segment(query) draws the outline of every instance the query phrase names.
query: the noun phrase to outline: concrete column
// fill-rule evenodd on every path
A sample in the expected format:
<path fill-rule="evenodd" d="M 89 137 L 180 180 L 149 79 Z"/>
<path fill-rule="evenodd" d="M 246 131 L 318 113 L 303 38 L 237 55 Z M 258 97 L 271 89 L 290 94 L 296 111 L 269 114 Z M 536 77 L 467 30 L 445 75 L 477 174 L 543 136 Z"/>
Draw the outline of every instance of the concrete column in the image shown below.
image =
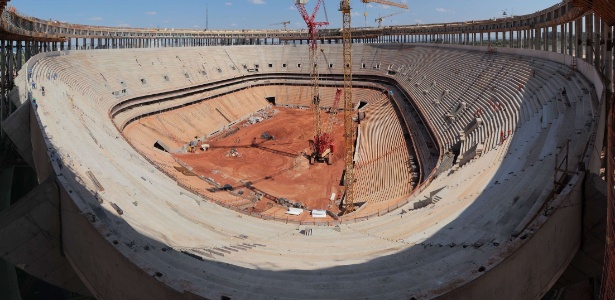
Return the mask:
<path fill-rule="evenodd" d="M 592 39 L 594 43 L 593 45 L 594 53 L 594 66 L 596 66 L 600 69 L 602 67 L 601 62 L 602 52 L 602 47 L 604 47 L 602 36 L 601 27 L 602 22 L 600 17 L 598 16 L 600 15 L 594 15 L 594 34 Z"/>
<path fill-rule="evenodd" d="M 613 60 L 613 56 L 614 36 L 614 32 L 615 26 L 610 27 L 605 27 L 609 29 L 607 29 L 606 45 L 605 66 L 606 72 L 605 70 L 606 76 L 611 82 L 611 91 L 615 91 L 615 82 L 613 82 L 615 79 L 615 61 Z"/>
<path fill-rule="evenodd" d="M 583 52 L 583 44 L 582 33 L 581 28 L 582 20 L 583 19 L 579 18 L 575 21 L 575 37 L 576 41 L 575 46 L 575 56 L 578 58 L 582 58 Z"/>
<path fill-rule="evenodd" d="M 549 51 L 549 27 L 545 27 L 544 30 L 543 34 L 544 40 L 543 44 L 545 48 L 543 50 L 545 51 Z"/>
<path fill-rule="evenodd" d="M 557 45 L 558 37 L 557 26 L 553 25 L 551 29 L 551 51 L 553 52 L 557 52 L 558 50 Z"/>
<path fill-rule="evenodd" d="M 16 49 L 17 53 L 16 58 L 16 69 L 17 71 L 21 70 L 22 62 L 22 42 L 20 41 L 16 41 Z"/>
<path fill-rule="evenodd" d="M 12 86 L 13 80 L 14 82 L 14 78 L 13 76 L 15 68 L 15 64 L 13 58 L 13 42 L 9 40 L 8 46 L 7 44 L 8 50 L 7 54 L 8 58 L 8 78 L 9 86 Z M 4 92 L 3 95 L 5 94 Z"/>
<path fill-rule="evenodd" d="M 528 49 L 534 49 L 535 39 L 534 35 L 536 30 L 530 29 L 528 31 Z"/>
<path fill-rule="evenodd" d="M 528 49 L 535 49 L 535 29 L 529 29 L 528 32 Z"/>
<path fill-rule="evenodd" d="M 10 104 L 8 105 L 6 94 L 6 87 L 8 86 L 6 81 L 8 76 L 7 75 L 7 63 L 6 59 L 7 51 L 6 52 L 7 47 L 7 43 L 5 40 L 1 40 L 0 43 L 0 102 L 0 107 L 7 111 L 1 111 L 0 117 L 4 118 L 4 116 L 10 115 Z"/>
<path fill-rule="evenodd" d="M 594 35 L 593 28 L 593 14 L 589 14 L 585 16 L 585 30 L 586 36 L 585 51 L 585 59 L 589 64 L 593 64 L 593 41 L 592 39 Z"/>
<path fill-rule="evenodd" d="M 32 42 L 30 41 L 26 41 L 25 46 L 25 60 L 28 61 L 32 55 L 32 48 L 31 50 Z"/>
<path fill-rule="evenodd" d="M 573 35 L 573 22 L 569 22 L 568 25 L 568 31 L 567 33 L 568 37 L 567 39 L 568 55 L 572 56 L 573 54 L 573 49 L 575 42 L 574 44 Z"/>
<path fill-rule="evenodd" d="M 559 53 L 563 53 L 564 54 L 566 53 L 565 49 L 566 45 L 566 39 L 567 41 L 566 34 L 566 24 L 561 24 L 560 27 L 560 31 L 559 35 L 560 39 L 560 49 Z"/>
<path fill-rule="evenodd" d="M 605 34 L 604 33 L 605 39 L 605 46 L 604 48 L 605 52 L 604 59 L 605 71 L 605 75 L 611 82 L 612 87 L 610 88 L 612 92 L 614 88 L 613 85 L 614 76 L 613 78 L 613 72 L 615 68 L 615 65 L 613 61 L 613 30 L 615 27 L 609 27 L 605 22 L 603 25 L 606 30 L 604 30 Z"/>
<path fill-rule="evenodd" d="M 504 31 L 502 31 L 501 34 L 501 42 L 499 42 L 501 47 L 506 47 L 507 40 L 506 36 L 506 32 Z M 498 40 L 499 32 L 496 32 L 496 40 Z"/>

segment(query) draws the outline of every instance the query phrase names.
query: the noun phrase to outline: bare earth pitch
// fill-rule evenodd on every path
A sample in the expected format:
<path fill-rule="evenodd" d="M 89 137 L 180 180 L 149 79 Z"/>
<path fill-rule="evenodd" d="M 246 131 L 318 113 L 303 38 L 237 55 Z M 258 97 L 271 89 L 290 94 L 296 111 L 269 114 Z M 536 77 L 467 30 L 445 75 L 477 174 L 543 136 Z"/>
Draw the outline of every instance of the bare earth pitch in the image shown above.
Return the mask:
<path fill-rule="evenodd" d="M 342 114 L 337 116 L 333 129 L 333 134 L 336 146 L 333 165 L 322 163 L 310 165 L 305 154 L 310 152 L 308 142 L 312 134 L 311 112 L 307 110 L 284 108 L 276 108 L 276 114 L 271 118 L 255 124 L 244 123 L 237 126 L 239 130 L 233 134 L 205 142 L 211 146 L 206 152 L 200 149 L 196 153 L 178 154 L 173 156 L 192 167 L 196 174 L 208 177 L 219 183 L 231 185 L 235 191 L 243 191 L 246 197 L 253 198 L 255 193 L 269 194 L 274 197 L 288 199 L 302 204 L 309 209 L 327 209 L 337 213 L 339 209 L 330 199 L 331 193 L 339 194 L 341 177 L 343 170 L 343 137 Z M 263 197 L 263 201 L 256 202 L 253 209 L 259 212 L 265 211 L 272 206 L 272 201 Z M 271 139 L 263 138 L 263 134 L 270 135 Z M 234 148 L 236 156 L 230 155 Z"/>

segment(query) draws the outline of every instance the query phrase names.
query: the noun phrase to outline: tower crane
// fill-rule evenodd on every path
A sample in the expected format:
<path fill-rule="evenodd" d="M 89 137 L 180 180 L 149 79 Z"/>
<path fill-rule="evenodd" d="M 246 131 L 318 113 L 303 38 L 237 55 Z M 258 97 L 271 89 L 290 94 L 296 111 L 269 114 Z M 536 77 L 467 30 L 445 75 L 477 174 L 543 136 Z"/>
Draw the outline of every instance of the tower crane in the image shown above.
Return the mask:
<path fill-rule="evenodd" d="M 270 25 L 270 26 L 283 25 L 284 29 L 285 32 L 287 29 L 287 25 L 290 24 L 290 21 L 284 21 L 282 22 L 271 24 Z"/>
<path fill-rule="evenodd" d="M 376 3 L 380 4 L 385 5 L 396 7 L 404 9 L 408 9 L 408 6 L 402 3 L 399 3 L 387 0 L 362 0 L 362 3 Z M 342 2 L 346 2 L 348 1 L 342 0 Z"/>
<path fill-rule="evenodd" d="M 354 202 L 354 183 L 355 179 L 354 174 L 354 145 L 356 133 L 355 127 L 352 118 L 353 113 L 352 92 L 352 44 L 351 21 L 351 13 L 350 0 L 340 0 L 340 10 L 342 13 L 342 18 L 343 22 L 342 31 L 343 56 L 344 70 L 343 98 L 344 100 L 344 120 L 345 154 L 344 158 L 345 164 L 344 180 L 345 190 L 345 194 L 343 203 L 342 214 L 352 213 L 355 209 Z M 407 9 L 407 5 L 386 0 L 362 0 L 363 3 L 377 3 Z"/>
<path fill-rule="evenodd" d="M 366 4 L 369 3 L 376 3 L 384 5 L 396 7 L 404 9 L 408 9 L 407 5 L 386 0 L 362 0 L 362 3 Z M 364 14 L 365 19 L 366 19 L 368 14 L 366 10 L 365 9 Z M 375 20 L 378 22 L 378 19 Z M 387 17 L 383 17 L 383 19 L 385 18 Z"/>
<path fill-rule="evenodd" d="M 380 17 L 375 19 L 375 22 L 378 22 L 378 28 L 380 28 L 383 20 L 390 17 L 400 14 L 404 13 L 403 11 L 399 11 L 399 12 L 392 13 L 385 16 Z"/>
<path fill-rule="evenodd" d="M 317 48 L 318 50 L 317 37 L 318 27 L 329 25 L 329 22 L 316 22 L 315 18 L 323 0 L 318 0 L 310 16 L 305 7 L 307 0 L 295 0 L 295 4 L 306 24 L 308 28 L 309 39 L 308 43 L 309 49 L 310 71 L 310 75 L 312 83 L 312 100 L 310 106 L 313 115 L 314 125 L 314 129 L 313 140 L 309 141 L 313 152 L 309 155 L 310 165 L 316 161 L 325 161 L 330 164 L 333 148 L 333 141 L 330 134 L 325 134 L 322 129 L 322 122 L 320 112 L 319 77 L 317 65 Z"/>

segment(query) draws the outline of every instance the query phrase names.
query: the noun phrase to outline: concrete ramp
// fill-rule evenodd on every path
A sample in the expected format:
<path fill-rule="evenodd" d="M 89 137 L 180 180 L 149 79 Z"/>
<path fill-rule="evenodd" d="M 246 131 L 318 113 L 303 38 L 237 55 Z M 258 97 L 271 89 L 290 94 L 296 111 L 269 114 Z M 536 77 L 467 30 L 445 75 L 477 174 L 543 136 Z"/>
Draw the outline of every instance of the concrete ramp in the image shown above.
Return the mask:
<path fill-rule="evenodd" d="M 10 264 L 23 270 L 29 274 L 54 285 L 86 296 L 90 294 L 62 253 L 59 199 L 59 193 L 57 185 L 52 179 L 39 186 L 15 204 L 0 214 L 0 256 Z"/>

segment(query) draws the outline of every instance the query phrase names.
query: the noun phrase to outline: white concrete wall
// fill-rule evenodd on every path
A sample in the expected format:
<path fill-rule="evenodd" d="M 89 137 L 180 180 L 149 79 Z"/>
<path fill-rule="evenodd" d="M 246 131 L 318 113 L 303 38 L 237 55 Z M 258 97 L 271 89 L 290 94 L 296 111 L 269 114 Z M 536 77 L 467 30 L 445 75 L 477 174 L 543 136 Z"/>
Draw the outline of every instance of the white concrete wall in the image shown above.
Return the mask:
<path fill-rule="evenodd" d="M 503 300 L 532 299 L 539 300 L 547 293 L 567 267 L 578 251 L 581 242 L 582 194 L 583 174 L 575 175 L 571 181 L 572 186 L 567 186 L 558 197 L 548 207 L 554 209 L 547 218 L 540 214 L 535 222 L 529 228 L 535 230 L 534 234 L 527 230 L 518 236 L 522 237 L 526 232 L 530 238 L 524 240 L 517 238 L 509 247 L 515 252 L 503 260 L 499 257 L 493 257 L 491 260 L 494 266 L 491 270 L 488 265 L 485 273 L 468 283 L 446 294 L 438 299 L 499 299 Z M 518 249 L 513 248 L 520 244 Z"/>

